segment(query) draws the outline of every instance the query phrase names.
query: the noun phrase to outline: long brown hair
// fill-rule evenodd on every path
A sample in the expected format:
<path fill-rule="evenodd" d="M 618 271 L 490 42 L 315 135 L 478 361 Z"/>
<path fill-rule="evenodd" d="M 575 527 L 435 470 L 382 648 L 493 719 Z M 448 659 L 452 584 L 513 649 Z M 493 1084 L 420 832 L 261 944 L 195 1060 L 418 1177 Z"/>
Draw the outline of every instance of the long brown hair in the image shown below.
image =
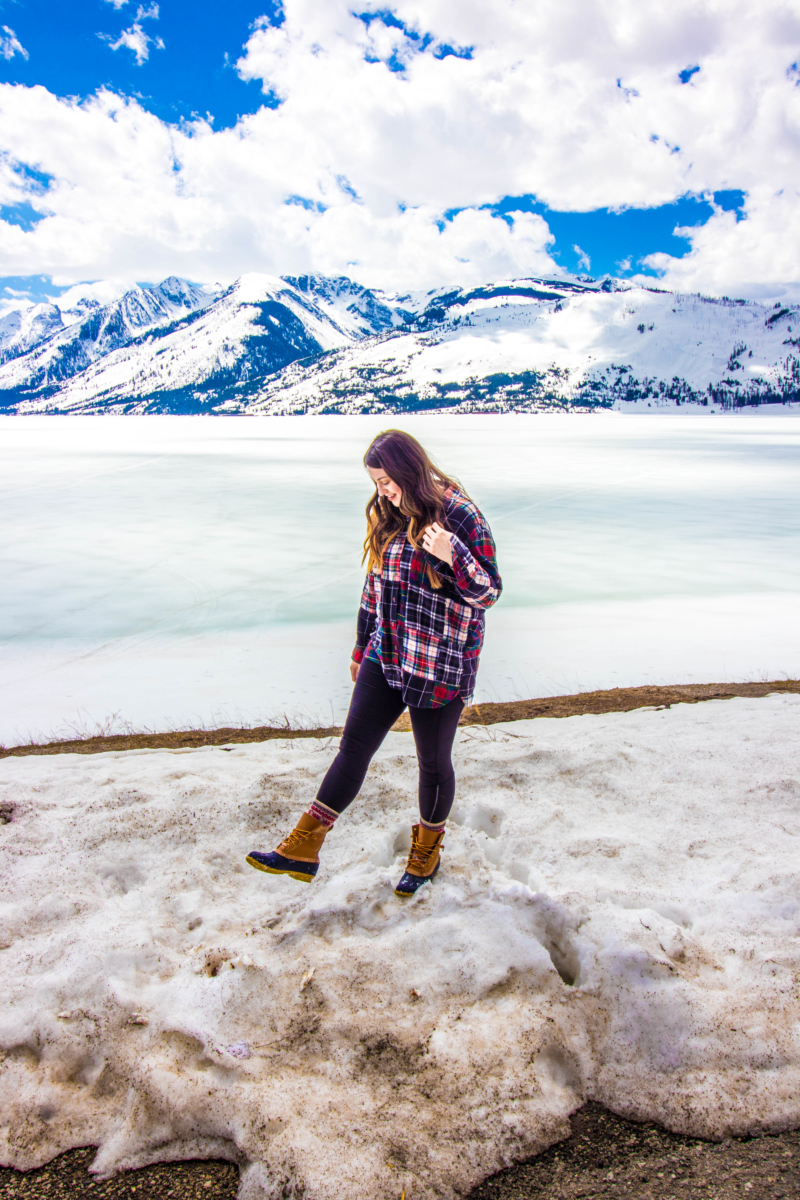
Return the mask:
<path fill-rule="evenodd" d="M 384 552 L 390 541 L 400 533 L 406 533 L 414 549 L 420 548 L 423 529 L 436 521 L 445 527 L 444 495 L 448 488 L 453 488 L 465 495 L 457 481 L 447 476 L 433 464 L 421 444 L 408 433 L 397 429 L 389 429 L 378 434 L 364 455 L 364 467 L 383 470 L 402 491 L 400 507 L 396 507 L 386 498 L 381 499 L 377 489 L 366 506 L 367 532 L 364 544 L 364 557 L 369 559 L 369 569 L 382 570 Z M 426 568 L 429 581 L 434 588 L 441 588 L 441 580 L 429 564 Z"/>

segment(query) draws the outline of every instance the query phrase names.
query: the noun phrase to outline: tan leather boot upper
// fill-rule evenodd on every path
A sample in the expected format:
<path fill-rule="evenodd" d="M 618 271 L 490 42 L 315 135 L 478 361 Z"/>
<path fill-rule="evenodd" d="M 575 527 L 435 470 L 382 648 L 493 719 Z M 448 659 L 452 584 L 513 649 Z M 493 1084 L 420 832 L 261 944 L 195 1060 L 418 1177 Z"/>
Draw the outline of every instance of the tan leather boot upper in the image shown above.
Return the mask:
<path fill-rule="evenodd" d="M 412 828 L 412 844 L 406 867 L 406 871 L 414 876 L 427 878 L 432 875 L 439 861 L 445 833 L 444 829 L 437 831 L 420 824 L 414 824 Z"/>
<path fill-rule="evenodd" d="M 319 863 L 319 852 L 330 828 L 304 812 L 300 817 L 294 830 L 277 848 L 277 853 L 293 861 Z"/>

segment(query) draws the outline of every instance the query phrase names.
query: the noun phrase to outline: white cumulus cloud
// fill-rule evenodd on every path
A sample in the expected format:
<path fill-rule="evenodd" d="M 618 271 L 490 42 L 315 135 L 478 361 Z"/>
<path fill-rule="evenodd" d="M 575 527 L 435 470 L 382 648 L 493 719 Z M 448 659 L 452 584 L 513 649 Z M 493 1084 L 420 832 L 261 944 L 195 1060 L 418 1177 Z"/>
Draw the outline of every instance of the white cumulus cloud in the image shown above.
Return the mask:
<path fill-rule="evenodd" d="M 796 189 L 775 193 L 767 187 L 752 189 L 740 220 L 735 212 L 718 210 L 707 223 L 696 228 L 677 230 L 690 241 L 691 251 L 681 259 L 662 253 L 650 255 L 644 263 L 661 272 L 664 286 L 674 290 L 707 292 L 713 294 L 746 295 L 764 299 L 785 296 L 800 296 L 800 274 L 795 266 L 800 248 L 800 192 Z"/>
<path fill-rule="evenodd" d="M 736 188 L 747 193 L 745 221 L 720 212 L 690 237 L 688 258 L 653 257 L 666 280 L 705 290 L 739 291 L 800 285 L 800 230 L 792 212 L 800 186 L 800 87 L 791 67 L 800 58 L 800 15 L 793 0 L 675 0 L 642 5 L 639 0 L 493 0 L 396 0 L 391 10 L 373 0 L 359 17 L 348 0 L 286 0 L 282 25 L 257 22 L 236 68 L 264 89 L 265 107 L 218 132 L 206 121 L 170 127 L 132 101 L 104 91 L 80 104 L 38 88 L 0 87 L 0 152 L 52 178 L 48 189 L 30 200 L 45 217 L 30 231 L 0 224 L 0 273 L 51 273 L 66 283 L 89 277 L 150 278 L 169 272 L 227 281 L 242 271 L 341 271 L 365 282 L 417 287 L 557 270 L 547 225 L 538 217 L 518 212 L 508 221 L 487 210 L 502 197 L 530 194 L 557 210 L 658 206 L 682 196 Z M 158 15 L 153 4 L 114 43 L 144 61 L 154 44 L 141 23 Z"/>
<path fill-rule="evenodd" d="M 579 270 L 588 272 L 591 268 L 591 261 L 589 255 L 576 244 L 573 246 L 573 250 L 577 257 Z"/>
<path fill-rule="evenodd" d="M 27 60 L 29 57 L 28 51 L 24 48 L 16 36 L 14 30 L 3 24 L 0 36 L 0 55 L 7 61 L 11 59 L 18 54 Z"/>
<path fill-rule="evenodd" d="M 145 19 L 159 19 L 159 5 L 154 3 L 147 7 L 139 6 L 134 23 L 127 29 L 122 31 L 118 39 L 114 41 L 106 35 L 101 35 L 103 39 L 108 41 L 111 49 L 116 50 L 123 48 L 130 49 L 135 54 L 137 65 L 141 65 L 149 58 L 150 46 L 154 46 L 158 49 L 164 49 L 164 41 L 159 37 L 152 37 L 142 28 L 141 21 Z M 118 0 L 112 0 L 116 8 L 120 6 Z M 122 0 L 123 4 L 128 0 Z"/>

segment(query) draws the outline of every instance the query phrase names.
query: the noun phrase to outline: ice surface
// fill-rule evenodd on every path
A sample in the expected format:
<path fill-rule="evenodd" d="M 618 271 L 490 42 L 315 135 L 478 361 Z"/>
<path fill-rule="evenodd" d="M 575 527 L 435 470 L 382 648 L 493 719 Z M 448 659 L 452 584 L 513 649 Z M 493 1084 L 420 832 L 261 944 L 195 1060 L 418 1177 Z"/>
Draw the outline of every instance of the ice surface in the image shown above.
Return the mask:
<path fill-rule="evenodd" d="M 306 720 L 323 725 L 343 720 L 350 694 L 348 663 L 363 575 L 360 551 L 369 486 L 360 462 L 370 438 L 396 418 L 376 417 L 223 418 L 159 417 L 0 417 L 0 492 L 5 520 L 0 527 L 0 740 L 7 745 L 103 726 L 114 715 L 140 729 Z M 571 416 L 433 416 L 401 420 L 468 489 L 488 516 L 496 538 L 505 593 L 487 618 L 487 635 L 478 682 L 480 699 L 501 700 L 616 686 L 792 677 L 800 675 L 800 423 L 776 417 Z"/>
<path fill-rule="evenodd" d="M 799 696 L 784 696 L 461 730 L 457 747 L 458 793 L 439 879 L 407 903 L 393 895 L 414 814 L 415 760 L 409 735 L 389 735 L 359 799 L 327 839 L 319 878 L 312 886 L 251 871 L 243 862 L 247 849 L 271 847 L 313 795 L 335 746 L 311 740 L 192 750 L 30 757 L 0 761 L 3 1001 L 0 1010 L 0 1160 L 29 1168 L 74 1145 L 98 1144 L 97 1172 L 192 1155 L 224 1155 L 242 1164 L 242 1196 L 253 1199 L 303 1193 L 324 1200 L 451 1196 L 566 1133 L 567 1114 L 590 1096 L 624 1114 L 710 1137 L 796 1126 L 800 1120 L 800 885 L 796 866 L 800 825 Z"/>

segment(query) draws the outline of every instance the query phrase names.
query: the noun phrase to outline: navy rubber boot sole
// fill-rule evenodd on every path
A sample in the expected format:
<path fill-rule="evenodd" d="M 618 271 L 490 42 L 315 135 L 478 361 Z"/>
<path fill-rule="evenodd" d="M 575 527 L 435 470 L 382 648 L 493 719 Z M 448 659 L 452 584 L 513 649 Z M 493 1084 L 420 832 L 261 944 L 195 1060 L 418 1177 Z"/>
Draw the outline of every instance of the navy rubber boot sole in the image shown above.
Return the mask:
<path fill-rule="evenodd" d="M 276 852 L 263 853 L 258 851 L 252 851 L 246 858 L 247 863 L 256 869 L 272 874 L 280 875 L 285 874 L 299 881 L 309 883 L 313 881 L 319 869 L 319 864 L 288 859 Z"/>
<path fill-rule="evenodd" d="M 441 858 L 437 863 L 431 875 L 424 877 L 415 876 L 406 871 L 395 889 L 395 894 L 402 897 L 407 897 L 413 895 L 423 885 L 432 881 L 436 875 L 441 864 Z"/>

